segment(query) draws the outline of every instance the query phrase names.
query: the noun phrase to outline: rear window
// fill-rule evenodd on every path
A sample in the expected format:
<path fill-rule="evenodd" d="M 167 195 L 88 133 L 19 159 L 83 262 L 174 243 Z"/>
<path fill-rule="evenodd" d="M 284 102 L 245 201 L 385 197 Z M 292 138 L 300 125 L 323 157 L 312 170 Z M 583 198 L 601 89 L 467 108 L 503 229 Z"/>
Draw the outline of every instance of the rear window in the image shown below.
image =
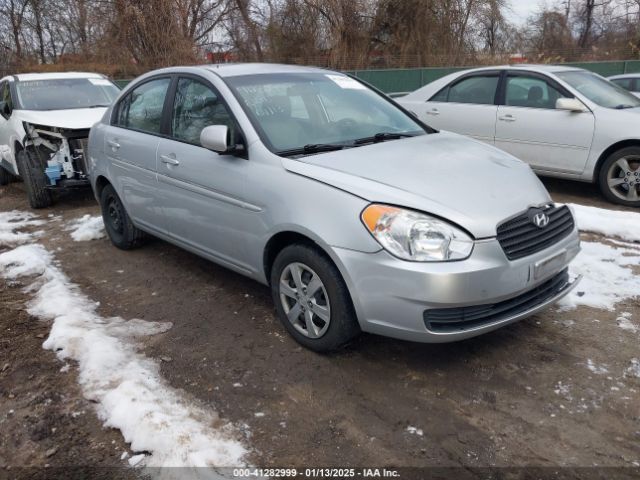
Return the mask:
<path fill-rule="evenodd" d="M 499 78 L 498 74 L 491 74 L 487 75 L 476 75 L 465 78 L 439 91 L 430 101 L 439 102 L 478 104 L 493 105 L 495 100 L 495 96 Z"/>

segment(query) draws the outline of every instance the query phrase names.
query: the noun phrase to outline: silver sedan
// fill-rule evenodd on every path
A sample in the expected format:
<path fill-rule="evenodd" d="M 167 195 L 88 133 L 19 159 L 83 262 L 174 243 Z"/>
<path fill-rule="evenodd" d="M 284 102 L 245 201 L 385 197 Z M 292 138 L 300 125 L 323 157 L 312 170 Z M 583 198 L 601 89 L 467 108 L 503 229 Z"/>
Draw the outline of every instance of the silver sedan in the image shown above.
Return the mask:
<path fill-rule="evenodd" d="M 446 342 L 481 334 L 533 314 L 567 294 L 576 284 L 567 267 L 579 250 L 579 239 L 572 213 L 566 206 L 555 204 L 528 165 L 491 146 L 452 133 L 436 132 L 382 94 L 344 74 L 311 68 L 276 65 L 231 65 L 175 68 L 154 71 L 133 81 L 91 131 L 89 142 L 89 173 L 94 192 L 100 203 L 108 235 L 116 248 L 129 249 L 140 246 L 149 233 L 270 286 L 277 313 L 285 328 L 300 344 L 320 352 L 338 348 L 362 331 L 422 342 Z"/>
<path fill-rule="evenodd" d="M 571 67 L 547 65 L 520 65 L 516 66 L 490 67 L 458 72 L 442 78 L 398 100 L 404 106 L 433 127 L 470 136 L 495 146 L 527 162 L 537 174 L 597 183 L 604 196 L 613 202 L 630 206 L 640 206 L 640 99 L 600 76 L 587 71 Z"/>

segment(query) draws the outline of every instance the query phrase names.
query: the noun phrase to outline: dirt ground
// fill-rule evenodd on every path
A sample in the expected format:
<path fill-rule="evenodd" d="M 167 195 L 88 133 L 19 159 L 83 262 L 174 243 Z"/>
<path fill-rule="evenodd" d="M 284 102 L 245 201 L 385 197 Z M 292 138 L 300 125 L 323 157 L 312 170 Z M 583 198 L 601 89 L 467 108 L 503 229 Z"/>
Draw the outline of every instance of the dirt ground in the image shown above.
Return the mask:
<path fill-rule="evenodd" d="M 615 312 L 584 308 L 562 313 L 553 308 L 524 321 L 483 336 L 456 344 L 426 345 L 364 335 L 344 352 L 325 357 L 300 348 L 275 319 L 268 288 L 157 239 L 138 250 L 125 252 L 113 248 L 107 239 L 72 243 L 62 228 L 71 219 L 100 212 L 91 195 L 76 192 L 39 214 L 62 215 L 63 222 L 48 222 L 42 242 L 55 254 L 66 274 L 92 299 L 100 302 L 103 315 L 174 322 L 171 331 L 146 340 L 145 354 L 162 360 L 162 373 L 171 385 L 182 389 L 237 425 L 248 425 L 251 462 L 258 466 L 451 467 L 639 467 L 640 458 L 640 379 L 624 374 L 632 358 L 640 357 L 640 334 L 620 329 L 615 319 L 627 311 L 635 324 L 640 322 L 640 299 L 619 303 Z M 126 447 L 117 431 L 102 429 L 89 403 L 81 398 L 73 370 L 59 372 L 63 364 L 41 346 L 48 325 L 26 315 L 20 285 L 0 284 L 0 443 L 0 467 L 43 466 L 79 465 L 124 466 L 119 456 Z M 544 180 L 555 199 L 612 208 L 591 185 L 554 180 Z M 21 183 L 0 188 L 0 210 L 29 210 Z M 607 477 L 640 475 L 640 469 L 613 469 Z M 597 373 L 587 368 L 587 361 L 606 366 L 607 373 Z M 56 445 L 56 453 L 46 455 Z"/>

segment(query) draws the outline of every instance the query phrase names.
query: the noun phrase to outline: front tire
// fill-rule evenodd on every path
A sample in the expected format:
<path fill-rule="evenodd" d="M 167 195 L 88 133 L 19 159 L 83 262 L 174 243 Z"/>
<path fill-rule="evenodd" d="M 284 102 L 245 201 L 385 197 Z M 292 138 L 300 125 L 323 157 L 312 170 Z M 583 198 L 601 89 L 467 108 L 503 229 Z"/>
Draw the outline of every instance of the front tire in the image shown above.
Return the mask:
<path fill-rule="evenodd" d="M 17 164 L 19 173 L 23 180 L 27 191 L 29 202 L 32 208 L 37 209 L 45 208 L 51 206 L 53 202 L 52 193 L 47 188 L 45 170 L 45 162 L 43 162 L 37 152 L 33 152 L 28 150 L 22 150 L 17 153 Z"/>
<path fill-rule="evenodd" d="M 272 267 L 270 280 L 273 299 L 279 319 L 292 337 L 304 347 L 317 352 L 327 352 L 335 350 L 343 346 L 359 334 L 360 330 L 346 284 L 336 266 L 319 250 L 308 245 L 294 244 L 283 249 L 277 256 Z"/>
<path fill-rule="evenodd" d="M 144 242 L 146 235 L 143 231 L 134 226 L 121 201 L 112 185 L 106 185 L 103 189 L 100 196 L 100 203 L 105 229 L 113 245 L 122 250 L 129 250 L 139 247 Z"/>
<path fill-rule="evenodd" d="M 10 183 L 13 179 L 13 175 L 4 168 L 4 167 L 0 166 L 0 186 L 4 186 Z"/>
<path fill-rule="evenodd" d="M 635 207 L 640 207 L 640 147 L 628 147 L 619 150 L 611 154 L 602 165 L 598 179 L 599 187 L 603 195 L 611 202 L 623 205 Z"/>

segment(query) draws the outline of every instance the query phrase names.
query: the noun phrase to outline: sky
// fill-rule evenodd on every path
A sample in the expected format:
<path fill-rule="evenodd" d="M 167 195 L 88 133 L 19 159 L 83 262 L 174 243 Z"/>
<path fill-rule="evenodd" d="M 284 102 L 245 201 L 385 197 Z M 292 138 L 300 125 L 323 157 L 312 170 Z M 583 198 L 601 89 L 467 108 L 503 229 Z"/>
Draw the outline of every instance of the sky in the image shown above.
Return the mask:
<path fill-rule="evenodd" d="M 523 25 L 531 14 L 541 6 L 546 4 L 545 0 L 509 0 L 510 8 L 507 8 L 506 15 L 509 20 L 519 25 Z"/>

